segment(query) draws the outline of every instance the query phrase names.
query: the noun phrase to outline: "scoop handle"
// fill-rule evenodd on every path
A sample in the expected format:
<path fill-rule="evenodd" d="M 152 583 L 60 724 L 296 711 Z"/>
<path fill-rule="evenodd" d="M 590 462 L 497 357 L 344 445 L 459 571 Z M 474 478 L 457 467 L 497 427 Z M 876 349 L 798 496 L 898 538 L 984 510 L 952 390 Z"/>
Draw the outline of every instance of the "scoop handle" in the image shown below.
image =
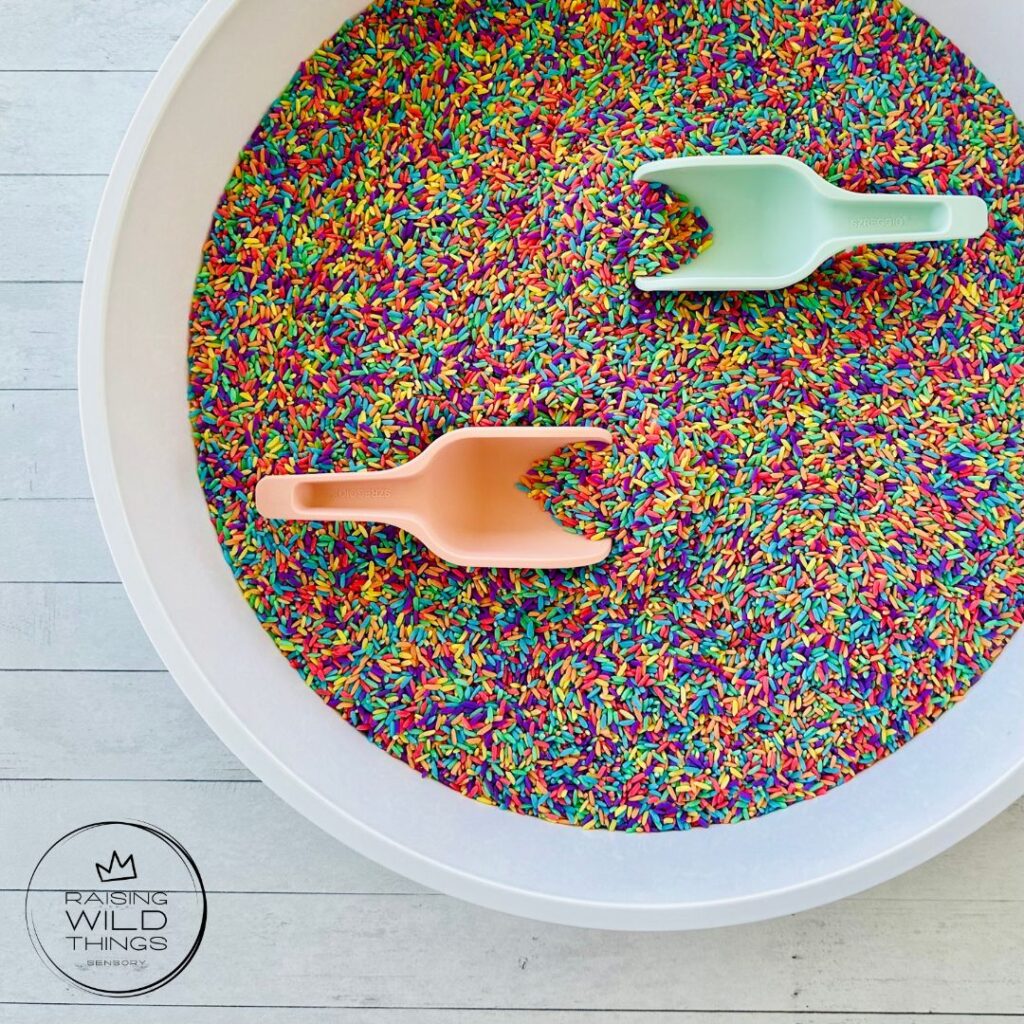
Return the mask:
<path fill-rule="evenodd" d="M 391 523 L 397 525 L 405 525 L 415 478 L 402 467 L 388 470 L 347 473 L 277 475 L 262 478 L 257 484 L 255 492 L 256 508 L 262 516 L 273 519 Z"/>
<path fill-rule="evenodd" d="M 975 238 L 988 229 L 988 209 L 984 200 L 975 196 L 951 196 L 860 194 L 838 189 L 839 196 L 834 197 L 829 209 L 831 231 L 837 251 L 863 244 L 889 244 Z"/>

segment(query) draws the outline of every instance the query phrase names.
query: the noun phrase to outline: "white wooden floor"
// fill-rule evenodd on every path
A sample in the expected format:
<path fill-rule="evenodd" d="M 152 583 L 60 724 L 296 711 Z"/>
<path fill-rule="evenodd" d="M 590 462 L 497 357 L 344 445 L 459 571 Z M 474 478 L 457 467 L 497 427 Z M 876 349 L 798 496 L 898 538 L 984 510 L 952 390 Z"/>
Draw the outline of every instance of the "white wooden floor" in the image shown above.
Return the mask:
<path fill-rule="evenodd" d="M 74 366 L 75 324 L 86 244 L 99 194 L 121 135 L 150 76 L 202 0 L 0 0 L 0 1021 L 278 1022 L 343 1020 L 352 1024 L 447 1024 L 453 1022 L 676 1024 L 710 1020 L 724 1024 L 911 1024 L 934 1020 L 999 1022 L 1024 1017 L 1024 802 L 961 845 L 905 877 L 837 905 L 757 926 L 678 935 L 620 935 L 542 925 L 487 912 L 423 889 L 347 851 L 285 806 L 232 757 L 186 702 L 148 644 L 115 577 L 95 516 L 78 437 Z M 210 927 L 197 957 L 181 977 L 152 995 L 131 1001 L 103 1002 L 60 983 L 34 955 L 22 920 L 23 890 L 36 860 L 59 834 L 106 816 L 149 819 L 182 840 L 200 866 L 210 892 Z M 981 26 L 988 11 L 1024 10 L 1021 0 L 972 0 Z M 967 0 L 933 0 L 933 10 Z M 1006 35 L 1006 46 L 1019 46 L 1019 32 Z"/>

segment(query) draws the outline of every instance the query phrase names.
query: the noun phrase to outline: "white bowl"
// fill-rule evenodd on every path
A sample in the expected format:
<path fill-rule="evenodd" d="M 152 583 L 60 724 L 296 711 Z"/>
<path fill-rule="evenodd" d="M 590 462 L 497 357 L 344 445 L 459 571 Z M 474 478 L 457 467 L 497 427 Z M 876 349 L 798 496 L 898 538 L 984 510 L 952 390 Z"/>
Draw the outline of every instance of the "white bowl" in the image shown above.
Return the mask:
<path fill-rule="evenodd" d="M 369 743 L 310 692 L 263 631 L 224 564 L 199 485 L 186 404 L 186 353 L 190 300 L 200 251 L 213 211 L 241 146 L 302 59 L 360 7 L 348 0 L 210 0 L 169 57 L 143 102 L 119 154 L 98 217 L 84 288 L 80 352 L 82 414 L 89 468 L 103 524 L 130 597 L 157 650 L 196 708 L 233 751 L 276 792 L 329 832 L 364 854 L 418 881 L 493 908 L 557 922 L 616 928 L 691 928 L 764 918 L 826 902 L 884 880 L 937 853 L 985 822 L 1024 791 L 1024 643 L 1019 636 L 963 702 L 905 748 L 829 794 L 747 823 L 665 834 L 615 834 L 559 826 L 485 806 L 425 779 Z"/>

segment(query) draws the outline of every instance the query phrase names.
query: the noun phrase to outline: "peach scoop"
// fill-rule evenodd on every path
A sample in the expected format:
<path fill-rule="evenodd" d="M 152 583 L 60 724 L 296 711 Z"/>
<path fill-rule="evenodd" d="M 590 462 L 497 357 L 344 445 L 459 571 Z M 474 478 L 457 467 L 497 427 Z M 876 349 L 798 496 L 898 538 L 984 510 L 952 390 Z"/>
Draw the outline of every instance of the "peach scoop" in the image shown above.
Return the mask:
<path fill-rule="evenodd" d="M 538 501 L 516 486 L 532 466 L 565 446 L 578 443 L 611 444 L 614 438 L 606 429 L 583 427 L 467 427 L 447 432 L 405 464 L 384 470 L 343 473 L 272 475 L 259 479 L 255 494 L 257 510 L 265 517 L 275 519 L 388 523 L 409 532 L 445 561 L 464 567 L 569 568 L 598 563 L 610 553 L 611 540 L 591 540 L 560 527 Z"/>

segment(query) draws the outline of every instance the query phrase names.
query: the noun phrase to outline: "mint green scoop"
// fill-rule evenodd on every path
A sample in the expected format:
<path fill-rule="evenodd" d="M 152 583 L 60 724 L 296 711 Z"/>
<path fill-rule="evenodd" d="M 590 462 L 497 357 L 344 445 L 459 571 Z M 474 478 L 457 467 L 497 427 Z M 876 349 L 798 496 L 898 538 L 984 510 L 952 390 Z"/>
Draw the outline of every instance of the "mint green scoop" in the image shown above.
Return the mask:
<path fill-rule="evenodd" d="M 689 263 L 665 275 L 637 278 L 635 284 L 644 291 L 757 291 L 784 288 L 809 276 L 831 255 L 866 244 L 892 244 L 973 238 L 984 233 L 989 223 L 986 203 L 979 197 L 854 193 L 829 184 L 799 160 L 781 156 L 699 156 L 653 161 L 640 166 L 633 180 L 662 184 L 681 195 L 705 217 L 713 232 L 712 244 Z"/>

